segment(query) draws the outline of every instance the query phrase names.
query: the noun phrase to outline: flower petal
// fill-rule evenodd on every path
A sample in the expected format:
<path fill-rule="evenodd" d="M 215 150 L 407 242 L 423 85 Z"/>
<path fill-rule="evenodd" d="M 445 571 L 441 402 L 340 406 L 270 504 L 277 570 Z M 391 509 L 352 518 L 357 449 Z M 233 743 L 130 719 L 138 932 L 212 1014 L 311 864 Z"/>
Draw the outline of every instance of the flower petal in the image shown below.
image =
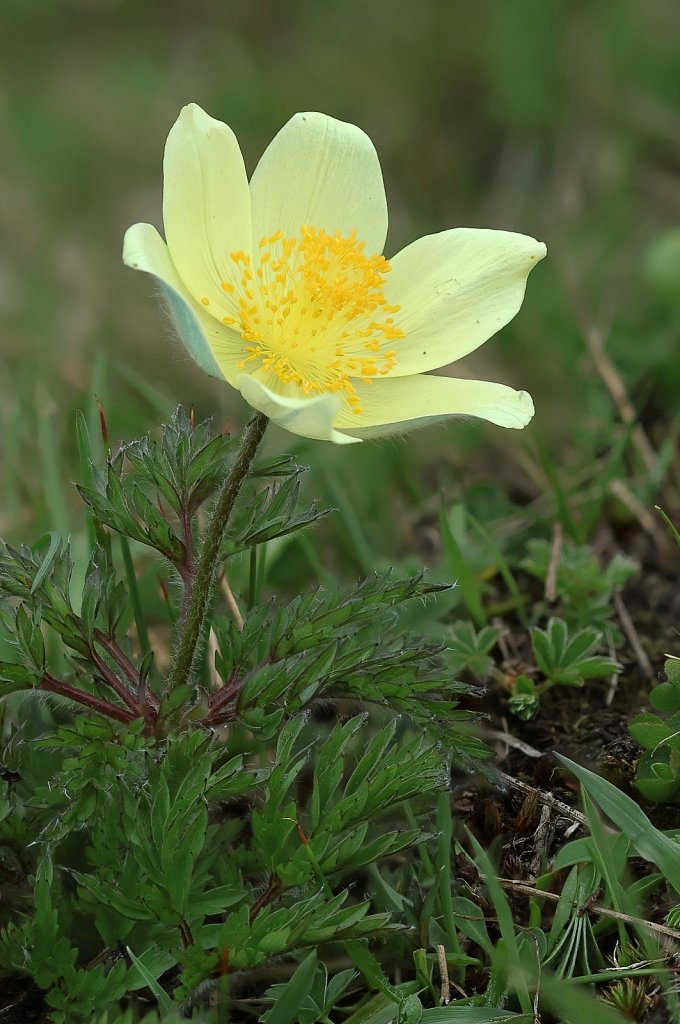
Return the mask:
<path fill-rule="evenodd" d="M 469 416 L 482 418 L 503 427 L 522 428 L 531 420 L 534 410 L 532 399 L 525 391 L 518 391 L 499 383 L 429 375 L 417 375 L 407 378 L 375 380 L 369 384 L 355 383 L 355 389 L 365 411 L 356 415 L 344 407 L 335 420 L 336 427 L 362 439 L 369 437 L 399 433 L 454 416 Z"/>
<path fill-rule="evenodd" d="M 250 196 L 244 163 L 236 137 L 227 125 L 209 116 L 195 103 L 184 107 L 169 134 L 165 149 L 163 211 L 165 233 L 174 264 L 185 286 L 198 301 L 207 299 L 206 308 L 217 318 L 232 312 L 220 282 L 237 283 L 241 275 L 228 253 L 241 250 L 249 254 L 252 246 Z"/>
<path fill-rule="evenodd" d="M 461 358 L 478 347 L 512 319 L 520 309 L 529 272 L 547 254 L 545 245 L 528 236 L 504 231 L 459 228 L 420 238 L 409 245 L 391 260 L 391 270 L 386 279 L 385 294 L 388 302 L 401 305 L 401 309 L 395 316 L 395 325 L 406 332 L 406 337 L 394 343 L 397 365 L 389 372 L 391 377 L 411 375 L 446 365 Z"/>
<path fill-rule="evenodd" d="M 155 228 L 151 224 L 138 223 L 129 228 L 125 235 L 123 250 L 123 262 L 130 267 L 152 275 L 157 278 L 161 286 L 171 320 L 181 341 L 196 364 L 208 374 L 225 379 L 231 383 L 242 372 L 236 365 L 243 357 L 243 341 L 239 334 L 219 323 L 212 317 L 193 299 L 180 279 L 166 245 Z"/>
<path fill-rule="evenodd" d="M 338 230 L 345 236 L 356 229 L 357 238 L 364 242 L 366 255 L 382 253 L 387 231 L 387 206 L 379 160 L 371 139 L 357 127 L 319 113 L 301 113 L 295 115 L 280 131 L 263 154 L 251 180 L 254 241 L 271 236 L 281 229 L 287 237 L 298 236 L 302 223 L 333 234 Z"/>
<path fill-rule="evenodd" d="M 283 395 L 273 390 L 252 375 L 243 374 L 238 380 L 237 385 L 245 400 L 254 408 L 268 416 L 271 420 L 290 432 L 305 437 L 318 440 L 329 440 L 339 444 L 348 444 L 361 440 L 339 432 L 332 428 L 342 400 L 335 394 L 325 394 L 303 398 Z"/>

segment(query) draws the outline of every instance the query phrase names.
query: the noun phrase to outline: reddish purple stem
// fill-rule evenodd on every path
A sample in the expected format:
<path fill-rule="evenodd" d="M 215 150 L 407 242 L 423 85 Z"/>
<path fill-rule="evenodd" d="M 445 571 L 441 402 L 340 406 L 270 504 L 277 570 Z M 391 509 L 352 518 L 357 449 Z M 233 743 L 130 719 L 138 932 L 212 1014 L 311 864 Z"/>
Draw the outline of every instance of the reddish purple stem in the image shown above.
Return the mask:
<path fill-rule="evenodd" d="M 107 701 L 103 700 L 53 677 L 45 672 L 40 687 L 43 691 L 52 692 L 84 705 L 102 714 L 126 724 L 142 716 L 140 712 L 134 713 L 130 710 L 123 709 Z"/>

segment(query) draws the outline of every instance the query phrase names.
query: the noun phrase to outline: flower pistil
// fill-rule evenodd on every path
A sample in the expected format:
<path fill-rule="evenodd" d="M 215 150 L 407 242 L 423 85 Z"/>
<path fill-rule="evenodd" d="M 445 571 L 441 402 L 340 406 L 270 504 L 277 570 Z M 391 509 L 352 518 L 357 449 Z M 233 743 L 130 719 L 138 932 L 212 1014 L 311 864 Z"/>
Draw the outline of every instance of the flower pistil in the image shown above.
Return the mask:
<path fill-rule="evenodd" d="M 219 316 L 223 323 L 239 331 L 247 346 L 239 367 L 273 372 L 284 384 L 295 383 L 305 394 L 340 391 L 356 414 L 363 412 L 351 378 L 358 378 L 367 383 L 390 372 L 397 364 L 397 350 L 391 346 L 405 334 L 395 323 L 394 316 L 401 307 L 388 304 L 383 292 L 384 278 L 391 266 L 383 255 L 364 255 L 364 243 L 357 240 L 356 231 L 344 236 L 337 230 L 334 234 L 303 224 L 298 237 L 284 237 L 282 230 L 260 239 L 254 259 L 241 250 L 228 254 L 235 270 L 233 279 L 220 282 L 229 313 Z M 204 297 L 202 304 L 209 307 L 211 302 Z"/>

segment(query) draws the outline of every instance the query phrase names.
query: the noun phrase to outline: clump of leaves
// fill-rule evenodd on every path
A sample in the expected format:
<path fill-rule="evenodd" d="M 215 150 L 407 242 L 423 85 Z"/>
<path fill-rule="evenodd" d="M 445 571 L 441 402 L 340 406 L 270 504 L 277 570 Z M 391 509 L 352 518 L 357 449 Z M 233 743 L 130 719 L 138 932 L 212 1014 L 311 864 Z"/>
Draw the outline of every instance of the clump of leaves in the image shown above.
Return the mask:
<path fill-rule="evenodd" d="M 461 620 L 452 624 L 448 632 L 448 636 L 451 648 L 452 670 L 458 675 L 467 672 L 477 679 L 482 680 L 487 678 L 493 665 L 493 660 L 491 652 L 497 643 L 500 635 L 500 630 L 491 626 L 485 626 L 477 630 L 472 623 L 466 620 Z"/>
<path fill-rule="evenodd" d="M 556 685 L 581 686 L 587 681 L 616 674 L 621 668 L 611 655 L 622 637 L 612 618 L 615 612 L 613 595 L 638 568 L 633 560 L 618 553 L 604 569 L 590 547 L 564 543 L 555 566 L 550 542 L 532 537 L 519 567 L 544 582 L 553 571 L 557 601 L 549 605 L 543 599 L 528 605 L 503 554 L 488 533 L 460 503 L 445 514 L 443 506 L 440 515 L 443 549 L 471 619 L 451 622 L 446 632 L 456 672 L 482 683 L 492 676 L 509 695 L 509 710 L 525 720 L 538 713 L 541 695 Z M 494 565 L 505 583 L 509 597 L 505 609 L 512 608 L 520 623 L 513 629 L 510 655 L 500 642 L 502 630 L 488 623 L 491 609 L 484 604 L 483 569 L 471 570 L 468 552 L 472 539 L 465 532 L 466 522 L 471 524 L 485 557 L 478 565 Z"/>
<path fill-rule="evenodd" d="M 536 627 L 531 630 L 531 641 L 537 669 L 542 678 L 537 681 L 526 674 L 521 674 L 515 680 L 509 704 L 512 711 L 520 717 L 526 719 L 532 717 L 538 709 L 541 694 L 556 685 L 582 686 L 586 680 L 605 677 L 617 672 L 619 667 L 613 659 L 596 654 L 603 641 L 602 632 L 593 628 L 583 628 L 571 633 L 565 621 L 559 618 L 551 618 L 545 630 Z"/>
<path fill-rule="evenodd" d="M 8 655 L 0 665 L 0 687 L 5 699 L 6 767 L 0 782 L 0 842 L 12 867 L 0 938 L 0 964 L 30 977 L 45 994 L 52 1022 L 86 1022 L 119 1009 L 121 998 L 150 990 L 167 1019 L 215 991 L 237 1001 L 250 972 L 283 955 L 298 960 L 306 984 L 270 992 L 269 999 L 294 1003 L 287 1020 L 326 1016 L 351 980 L 352 970 L 328 980 L 322 961 L 308 951 L 335 942 L 368 982 L 398 1006 L 406 998 L 390 985 L 366 943 L 402 926 L 349 888 L 349 881 L 378 861 L 404 855 L 426 839 L 433 795 L 448 787 L 450 763 L 471 768 L 488 753 L 471 732 L 474 716 L 456 707 L 467 686 L 454 681 L 458 667 L 446 645 L 404 633 L 400 609 L 437 591 L 419 574 L 403 581 L 379 574 L 344 590 L 317 590 L 289 602 L 253 603 L 241 621 L 213 598 L 188 672 L 179 679 L 141 639 L 150 617 L 130 574 L 122 578 L 110 531 L 153 549 L 176 579 L 159 635 L 170 634 L 170 651 L 176 652 L 184 634 L 205 537 L 197 513 L 212 503 L 239 458 L 236 441 L 193 423 L 180 410 L 160 434 L 122 447 L 80 490 L 92 514 L 94 543 L 80 593 L 74 594 L 70 545 L 52 533 L 31 546 L 0 550 L 0 638 Z M 299 468 L 286 458 L 251 461 L 217 553 L 219 565 L 258 545 L 311 525 L 321 513 L 299 505 Z M 395 809 L 410 800 L 417 814 L 405 829 Z"/>
<path fill-rule="evenodd" d="M 610 676 L 619 670 L 619 665 L 609 657 L 600 654 L 603 644 L 603 634 L 595 628 L 571 629 L 562 618 L 550 618 L 545 630 L 538 627 L 530 628 L 529 635 L 534 664 L 518 674 L 506 674 L 495 667 L 492 652 L 499 640 L 500 630 L 488 625 L 477 630 L 470 621 L 462 620 L 452 623 L 447 633 L 454 670 L 457 674 L 467 673 L 481 682 L 494 672 L 502 685 L 510 688 L 509 708 L 517 716 L 526 720 L 534 716 L 539 708 L 541 695 L 556 685 L 581 687 L 589 680 Z"/>
<path fill-rule="evenodd" d="M 639 760 L 636 771 L 636 786 L 648 800 L 663 801 L 674 799 L 680 789 L 680 659 L 668 657 L 664 669 L 666 680 L 652 689 L 649 700 L 657 712 L 643 712 L 635 716 L 630 723 L 629 730 L 634 739 L 644 748 L 645 752 Z"/>
<path fill-rule="evenodd" d="M 626 582 L 638 569 L 638 564 L 628 556 L 618 552 L 604 568 L 594 551 L 588 545 L 576 545 L 566 541 L 560 549 L 556 572 L 556 591 L 559 602 L 557 610 L 568 626 L 577 629 L 591 627 L 601 630 L 618 645 L 620 634 L 611 621 L 614 611 L 612 596 L 614 590 L 622 588 Z M 551 560 L 551 543 L 545 539 L 533 538 L 528 541 L 527 554 L 520 563 L 522 569 L 545 583 L 549 572 Z"/>

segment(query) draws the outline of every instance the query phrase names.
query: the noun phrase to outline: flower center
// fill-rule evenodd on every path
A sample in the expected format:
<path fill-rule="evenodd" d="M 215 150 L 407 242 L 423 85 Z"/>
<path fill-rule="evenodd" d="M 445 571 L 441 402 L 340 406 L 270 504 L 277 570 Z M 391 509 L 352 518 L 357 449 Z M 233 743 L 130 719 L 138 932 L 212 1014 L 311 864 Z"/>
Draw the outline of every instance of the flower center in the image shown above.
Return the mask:
<path fill-rule="evenodd" d="M 254 260 L 242 251 L 229 254 L 240 275 L 240 288 L 224 281 L 221 288 L 237 302 L 234 316 L 222 318 L 228 325 L 236 325 L 245 341 L 247 357 L 238 365 L 273 371 L 282 382 L 295 384 L 305 393 L 341 392 L 355 414 L 362 411 L 352 378 L 370 382 L 375 376 L 387 374 L 396 364 L 396 351 L 390 346 L 405 333 L 394 325 L 393 315 L 401 307 L 388 304 L 383 293 L 384 279 L 391 266 L 383 255 L 366 256 L 354 230 L 346 237 L 302 224 L 299 237 L 284 237 L 282 231 L 260 240 Z"/>

